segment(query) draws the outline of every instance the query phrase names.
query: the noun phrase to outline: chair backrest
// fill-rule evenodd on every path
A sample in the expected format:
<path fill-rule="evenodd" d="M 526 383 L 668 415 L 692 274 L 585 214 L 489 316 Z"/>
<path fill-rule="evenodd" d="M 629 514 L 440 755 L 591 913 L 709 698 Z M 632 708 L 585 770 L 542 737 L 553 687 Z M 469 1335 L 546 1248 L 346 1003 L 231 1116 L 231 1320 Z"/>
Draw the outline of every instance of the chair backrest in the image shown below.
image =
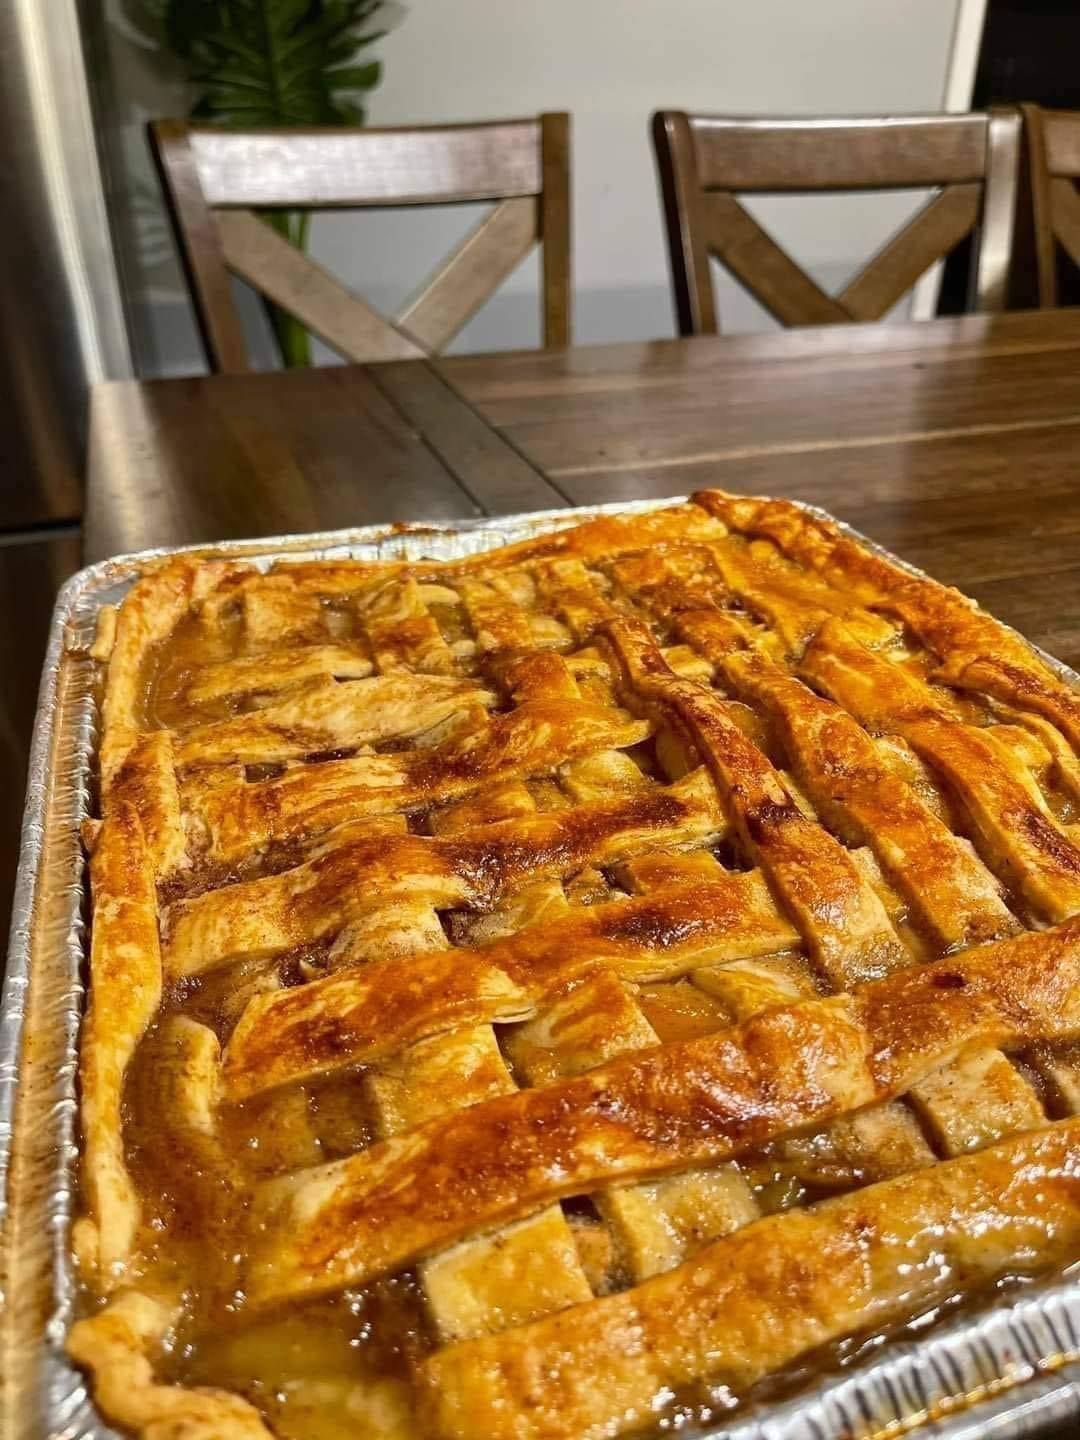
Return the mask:
<path fill-rule="evenodd" d="M 569 115 L 554 113 L 526 119 L 464 125 L 391 129 L 224 130 L 164 119 L 151 126 L 152 142 L 209 361 L 213 370 L 235 372 L 251 368 L 229 281 L 229 271 L 242 277 L 346 358 L 361 362 L 415 358 L 441 350 L 536 244 L 542 244 L 542 305 L 544 346 L 566 345 L 570 335 Z M 257 216 L 256 211 L 436 205 L 487 200 L 497 202 L 395 320 L 386 320 Z"/>
<path fill-rule="evenodd" d="M 1033 224 L 1037 299 L 1040 306 L 1055 306 L 1058 302 L 1058 244 L 1075 265 L 1080 265 L 1080 195 L 1075 184 L 1080 178 L 1080 111 L 1045 110 L 1033 103 L 1020 106 L 1024 118 L 1031 189 L 1031 217 Z"/>
<path fill-rule="evenodd" d="M 995 310 L 1004 306 L 1014 219 L 1020 140 L 1020 113 L 1003 109 L 985 114 L 835 119 L 741 119 L 663 111 L 653 116 L 653 135 L 666 219 L 677 318 L 681 334 L 714 333 L 718 325 L 708 260 L 712 254 L 783 324 L 796 325 L 879 319 L 888 312 L 930 266 L 974 230 L 980 232 L 974 284 L 974 309 Z M 938 193 L 833 297 L 814 282 L 737 200 L 736 194 L 932 188 Z"/>

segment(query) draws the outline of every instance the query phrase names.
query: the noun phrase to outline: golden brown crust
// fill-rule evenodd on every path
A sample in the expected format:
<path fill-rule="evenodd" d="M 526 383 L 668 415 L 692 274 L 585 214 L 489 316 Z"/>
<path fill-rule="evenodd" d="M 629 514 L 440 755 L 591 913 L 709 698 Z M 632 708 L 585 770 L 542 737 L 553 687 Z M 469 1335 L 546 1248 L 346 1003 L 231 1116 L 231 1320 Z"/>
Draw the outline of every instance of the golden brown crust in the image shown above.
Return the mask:
<path fill-rule="evenodd" d="M 756 1379 L 862 1327 L 892 1325 L 975 1285 L 1080 1255 L 1077 1120 L 1080 1109 L 1080 701 L 1047 664 L 963 597 L 907 572 L 792 504 L 705 492 L 690 503 L 636 516 L 607 516 L 457 562 L 237 564 L 180 557 L 155 565 L 100 626 L 94 656 L 106 669 L 99 818 L 87 823 L 93 905 L 89 1006 L 82 1041 L 83 1202 L 74 1240 L 95 1311 L 69 1337 L 110 1419 L 153 1440 L 218 1440 L 360 1428 L 380 1440 L 613 1436 L 649 1423 L 683 1387 L 715 1382 L 740 1399 Z"/>
<path fill-rule="evenodd" d="M 191 603 L 197 578 L 206 582 L 224 577 L 230 566 L 181 556 L 153 569 L 137 582 L 119 610 L 110 649 L 108 677 L 103 708 L 103 732 L 100 754 L 102 785 L 107 789 L 119 765 L 146 722 L 142 707 L 145 690 L 145 671 L 153 651 L 173 631 Z"/>
<path fill-rule="evenodd" d="M 90 960 L 90 995 L 82 1035 L 80 1072 L 83 1145 L 82 1181 L 87 1210 L 78 1235 L 81 1267 L 95 1275 L 98 1288 L 107 1292 L 123 1279 L 132 1257 L 139 1221 L 139 1200 L 125 1161 L 121 1107 L 125 1074 L 137 1044 L 157 1010 L 161 997 L 162 969 L 157 926 L 157 908 L 151 857 L 135 807 L 120 802 L 100 828 L 91 860 L 91 880 L 96 901 Z"/>
<path fill-rule="evenodd" d="M 941 661 L 941 677 L 948 682 L 994 694 L 1021 707 L 1039 711 L 1058 724 L 1074 745 L 1080 744 L 1080 698 L 1016 634 L 980 610 L 960 592 L 909 572 L 852 540 L 831 523 L 813 518 L 786 501 L 742 499 L 707 490 L 693 498 L 734 530 L 769 536 L 784 553 L 817 572 L 848 583 L 859 602 L 898 614 Z"/>
<path fill-rule="evenodd" d="M 720 831 L 720 812 L 710 787 L 690 777 L 676 785 L 606 802 L 496 823 L 441 839 L 407 835 L 392 840 L 382 835 L 352 840 L 284 874 L 212 891 L 172 907 L 165 913 L 166 963 L 171 973 L 184 974 L 252 954 L 275 954 L 339 930 L 373 908 L 416 895 L 440 909 L 463 905 L 485 910 L 498 903 L 504 892 L 527 877 L 567 877 L 588 864 L 613 864 L 629 853 L 680 844 L 707 843 Z"/>
<path fill-rule="evenodd" d="M 542 1319 L 507 1335 L 476 1340 L 444 1350 L 424 1366 L 430 1430 L 452 1440 L 592 1440 L 638 1430 L 652 1417 L 654 1398 L 708 1374 L 737 1394 L 765 1374 L 846 1333 L 877 1329 L 915 1310 L 924 1312 L 954 1291 L 957 1274 L 972 1288 L 1029 1266 L 1037 1255 L 1071 1259 L 1080 1243 L 1080 1122 L 1071 1120 L 983 1152 L 811 1208 L 766 1218 L 717 1243 L 684 1265 L 629 1291 Z"/>
<path fill-rule="evenodd" d="M 1053 922 L 1073 913 L 1080 904 L 1080 848 L 1053 815 L 1028 770 L 997 742 L 993 727 L 977 729 L 954 718 L 926 685 L 900 671 L 856 641 L 842 625 L 832 620 L 822 625 L 802 658 L 801 672 L 833 696 L 866 725 L 901 735 L 943 779 L 965 808 L 987 864 L 1008 884 L 1018 890 L 1039 916 Z"/>
<path fill-rule="evenodd" d="M 780 1135 L 823 1127 L 835 1117 L 904 1093 L 966 1047 L 1073 1038 L 1080 1034 L 1080 919 L 1051 932 L 1021 937 L 871 983 L 856 998 L 838 997 L 772 1010 L 720 1034 L 634 1053 L 571 1079 L 475 1103 L 344 1161 L 269 1183 L 256 1202 L 259 1242 L 248 1278 L 248 1293 L 257 1302 L 366 1281 L 494 1223 L 516 1218 L 554 1199 L 760 1149 Z"/>
<path fill-rule="evenodd" d="M 224 1082 L 232 1099 L 349 1064 L 374 1061 L 418 1039 L 465 1024 L 514 1022 L 530 1018 L 546 997 L 579 974 L 603 966 L 634 982 L 672 979 L 698 967 L 774 953 L 794 943 L 798 934 L 777 910 L 759 873 L 729 874 L 719 871 L 703 883 L 658 888 L 641 897 L 576 909 L 478 949 L 466 948 L 374 963 L 253 1000 L 233 1032 L 225 1055 Z"/>
<path fill-rule="evenodd" d="M 271 1434 L 253 1407 L 234 1395 L 209 1389 L 192 1389 L 156 1383 L 148 1352 L 159 1346 L 172 1318 L 168 1310 L 146 1296 L 128 1290 L 95 1316 L 75 1323 L 68 1337 L 68 1349 L 74 1359 L 94 1373 L 96 1401 L 115 1422 L 125 1425 L 150 1440 L 268 1440 Z"/>
<path fill-rule="evenodd" d="M 747 851 L 759 862 L 803 933 L 806 942 L 831 979 L 843 987 L 884 973 L 907 958 L 879 899 L 838 842 L 825 829 L 805 816 L 784 779 L 744 734 L 725 702 L 698 684 L 678 678 L 665 663 L 645 624 L 621 619 L 606 626 L 604 634 L 621 669 L 625 690 L 651 713 L 659 713 L 684 727 L 692 744 L 705 759 Z"/>
<path fill-rule="evenodd" d="M 320 677 L 295 690 L 287 699 L 250 713 L 188 729 L 177 749 L 176 764 L 181 767 L 230 762 L 263 763 L 283 761 L 343 749 L 353 749 L 389 740 L 410 740 L 436 727 L 466 707 L 492 705 L 496 698 L 491 692 L 452 677 L 397 675 L 380 675 L 342 686 L 329 677 Z"/>
<path fill-rule="evenodd" d="M 494 718 L 491 724 L 459 740 L 453 739 L 428 750 L 345 759 L 288 771 L 280 778 L 256 783 L 226 784 L 203 797 L 191 796 L 191 815 L 207 832 L 211 857 L 230 864 L 274 842 L 313 836 L 360 816 L 382 814 L 450 800 L 516 775 L 551 769 L 581 754 L 609 746 L 629 746 L 647 737 L 648 726 L 607 710 L 579 702 L 538 702 Z"/>
<path fill-rule="evenodd" d="M 867 733 L 840 707 L 828 702 L 758 652 L 747 649 L 722 657 L 721 672 L 738 695 L 762 706 L 783 732 L 797 777 L 826 823 L 849 843 L 868 845 L 941 950 L 952 951 L 1010 934 L 1018 928 L 992 878 L 964 840 L 957 837 L 906 782 L 889 769 Z"/>

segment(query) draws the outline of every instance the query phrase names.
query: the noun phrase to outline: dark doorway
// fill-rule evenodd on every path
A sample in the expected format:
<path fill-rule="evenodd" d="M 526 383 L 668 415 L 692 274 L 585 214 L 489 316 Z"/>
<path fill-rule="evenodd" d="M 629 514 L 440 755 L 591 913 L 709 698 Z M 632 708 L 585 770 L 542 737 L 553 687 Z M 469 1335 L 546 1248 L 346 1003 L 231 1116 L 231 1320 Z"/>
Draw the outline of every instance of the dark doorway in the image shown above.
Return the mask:
<path fill-rule="evenodd" d="M 981 110 L 992 104 L 1031 101 L 1047 107 L 1080 109 L 1080 0 L 989 0 L 973 91 L 972 110 Z M 969 241 L 964 243 L 947 261 L 937 310 L 942 314 L 961 313 L 966 307 L 971 254 Z M 1058 304 L 1080 304 L 1080 271 L 1070 264 L 1061 267 Z"/>

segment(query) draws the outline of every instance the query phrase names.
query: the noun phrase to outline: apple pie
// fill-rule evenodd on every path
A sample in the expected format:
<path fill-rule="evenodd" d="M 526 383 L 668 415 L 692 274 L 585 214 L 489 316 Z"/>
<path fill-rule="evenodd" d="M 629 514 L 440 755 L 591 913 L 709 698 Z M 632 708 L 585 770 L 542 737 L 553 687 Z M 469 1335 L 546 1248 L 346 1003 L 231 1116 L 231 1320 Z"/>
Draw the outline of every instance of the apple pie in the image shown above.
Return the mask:
<path fill-rule="evenodd" d="M 1080 696 L 1019 638 L 956 592 L 910 573 L 794 504 L 707 491 L 665 510 L 608 516 L 454 561 L 248 563 L 180 554 L 151 566 L 97 630 L 103 678 L 99 817 L 85 826 L 93 900 L 88 996 L 81 1046 L 82 1209 L 72 1236 L 84 1298 L 68 1342 L 109 1421 L 148 1440 L 579 1440 L 703 1425 L 754 1399 L 796 1365 L 831 1364 L 860 1337 L 886 1335 L 931 1310 L 1080 1258 Z"/>

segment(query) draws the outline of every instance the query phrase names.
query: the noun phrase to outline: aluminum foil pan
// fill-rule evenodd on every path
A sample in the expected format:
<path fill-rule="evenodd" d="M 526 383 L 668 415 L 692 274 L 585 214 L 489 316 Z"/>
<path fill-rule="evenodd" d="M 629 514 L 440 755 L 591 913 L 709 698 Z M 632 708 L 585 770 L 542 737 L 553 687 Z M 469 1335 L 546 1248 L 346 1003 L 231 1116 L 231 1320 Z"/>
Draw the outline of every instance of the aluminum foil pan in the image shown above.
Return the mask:
<path fill-rule="evenodd" d="M 76 1191 L 77 1139 L 76 1090 L 77 1040 L 84 999 L 84 860 L 78 828 L 90 811 L 97 732 L 96 667 L 89 656 L 99 609 L 120 600 L 147 561 L 172 552 L 161 548 L 96 564 L 71 577 L 58 595 L 48 642 L 34 733 L 0 1026 L 0 1435 L 6 1440 L 100 1440 L 117 1436 L 96 1413 L 81 1375 L 62 1349 L 76 1291 L 67 1240 Z M 841 1350 L 781 1392 L 708 1431 L 711 1440 L 894 1440 L 917 1431 L 919 1440 L 1001 1440 L 1080 1434 L 1080 1277 L 1068 1275 L 1007 1287 L 950 1318 L 928 1314 L 895 1337 Z M 667 499 L 448 523 L 442 527 L 383 526 L 187 549 L 215 556 L 244 557 L 265 568 L 278 559 L 456 559 L 605 513 L 639 513 L 675 502 Z M 1080 676 L 1044 654 L 1059 675 L 1080 688 Z M 896 562 L 895 556 L 841 525 L 868 548 Z"/>

